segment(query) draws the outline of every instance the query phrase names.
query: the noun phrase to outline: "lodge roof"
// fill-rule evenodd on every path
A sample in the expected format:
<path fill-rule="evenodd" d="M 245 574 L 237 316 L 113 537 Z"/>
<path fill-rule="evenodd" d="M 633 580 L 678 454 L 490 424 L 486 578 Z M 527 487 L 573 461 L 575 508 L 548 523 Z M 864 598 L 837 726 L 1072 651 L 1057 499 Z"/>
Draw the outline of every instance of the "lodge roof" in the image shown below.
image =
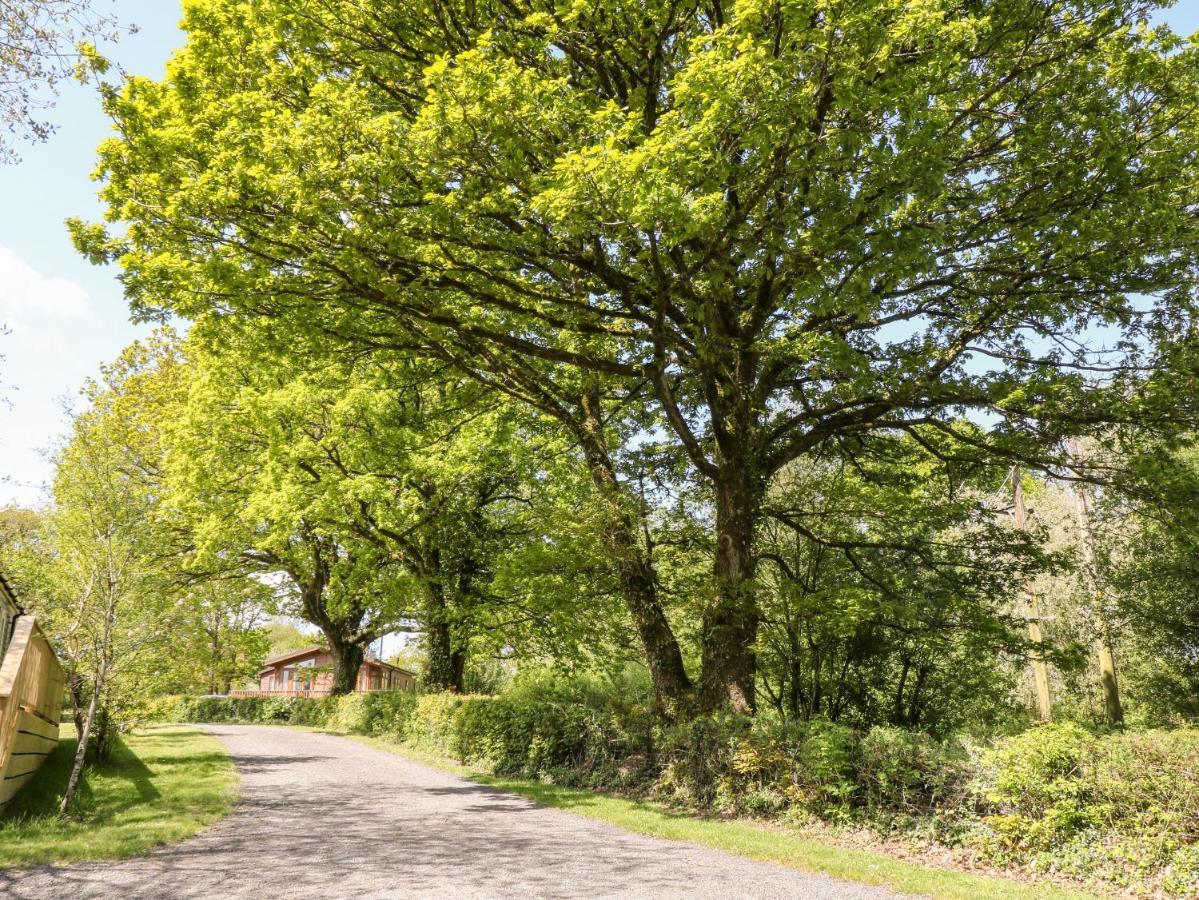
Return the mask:
<path fill-rule="evenodd" d="M 263 675 L 279 664 L 301 659 L 315 654 L 328 652 L 328 648 L 323 645 L 314 645 L 307 648 L 278 655 L 264 660 L 264 668 L 259 670 L 258 675 Z M 415 678 L 415 674 L 403 668 L 389 664 L 380 660 L 364 659 L 363 665 L 374 665 L 403 673 Z"/>

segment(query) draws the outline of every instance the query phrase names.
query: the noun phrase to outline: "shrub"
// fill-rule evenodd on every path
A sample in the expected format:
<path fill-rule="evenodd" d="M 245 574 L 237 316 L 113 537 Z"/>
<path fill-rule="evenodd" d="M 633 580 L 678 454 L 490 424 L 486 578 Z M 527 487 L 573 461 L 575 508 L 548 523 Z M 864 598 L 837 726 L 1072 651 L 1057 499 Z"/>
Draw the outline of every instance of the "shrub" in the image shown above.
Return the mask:
<path fill-rule="evenodd" d="M 140 704 L 135 717 L 136 721 L 151 723 L 162 723 L 186 721 L 180 713 L 188 698 L 180 695 L 165 695 L 144 700 Z"/>
<path fill-rule="evenodd" d="M 1093 753 L 1095 739 L 1077 724 L 1042 725 L 1003 742 L 984 756 L 979 786 L 984 797 L 999 809 L 987 821 L 999 839 L 999 848 L 1014 852 L 1047 847 L 1094 823 L 1093 812 L 1088 803 L 1090 787 L 1085 777 L 1084 763 Z"/>
<path fill-rule="evenodd" d="M 989 756 L 985 764 L 993 773 L 993 779 L 986 789 L 988 798 L 994 802 L 1009 807 L 1022 814 L 1038 817 L 1048 814 L 1064 802 L 1073 805 L 1083 791 L 1083 761 L 1092 753 L 1094 738 L 1077 724 L 1059 724 L 1033 728 L 1000 744 Z"/>
<path fill-rule="evenodd" d="M 381 692 L 315 699 L 267 697 L 163 697 L 146 704 L 143 716 L 156 720 L 273 723 L 315 726 L 388 738 L 503 774 L 652 795 L 694 808 L 787 821 L 821 820 L 851 823 L 958 844 L 963 840 L 992 863 L 1025 866 L 1096 878 L 1138 891 L 1195 897 L 1199 891 L 1199 732 L 1179 730 L 1096 736 L 1073 724 L 1038 726 L 987 747 L 879 725 L 863 732 L 823 720 L 784 722 L 763 713 L 754 719 L 725 713 L 671 725 L 653 716 L 647 685 L 533 674 L 520 677 L 500 696 Z"/>
<path fill-rule="evenodd" d="M 854 791 L 852 760 L 853 731 L 848 728 L 825 720 L 817 719 L 800 723 L 787 723 L 756 721 L 746 736 L 740 740 L 731 761 L 731 767 L 735 777 L 726 781 L 725 790 L 734 798 L 746 795 L 754 797 L 756 806 L 766 808 L 772 806 L 824 817 L 842 818 Z M 721 805 L 739 812 L 737 803 L 727 800 Z"/>
<path fill-rule="evenodd" d="M 983 755 L 978 788 L 994 809 L 983 820 L 977 839 L 977 847 L 993 861 L 1100 878 L 1133 890 L 1194 896 L 1199 884 L 1199 734 L 1192 731 L 1152 731 L 1096 737 L 1073 725 L 1039 726 L 1007 741 Z"/>
<path fill-rule="evenodd" d="M 416 746 L 434 753 L 446 755 L 460 755 L 455 735 L 457 710 L 464 698 L 453 694 L 425 694 L 417 698 L 413 716 L 404 734 L 405 739 Z"/>
<path fill-rule="evenodd" d="M 869 810 L 915 815 L 946 808 L 957 810 L 968 796 L 972 767 L 968 754 L 960 743 L 955 741 L 940 742 L 925 734 L 895 727 L 875 726 L 862 736 L 855 749 L 855 778 L 858 803 Z"/>
<path fill-rule="evenodd" d="M 665 798 L 723 812 L 762 815 L 777 813 L 799 813 L 843 819 L 854 793 L 853 748 L 855 734 L 850 728 L 820 719 L 797 724 L 727 715 L 699 718 L 661 732 L 659 752 L 663 765 L 655 793 Z"/>
<path fill-rule="evenodd" d="M 312 698 L 267 696 L 257 697 L 184 697 L 162 698 L 154 703 L 154 721 L 209 722 L 227 722 L 257 724 L 292 724 L 383 736 L 403 737 L 416 704 L 415 696 L 407 692 L 390 691 L 332 697 Z"/>
<path fill-rule="evenodd" d="M 461 760 L 486 765 L 501 774 L 590 783 L 599 772 L 610 774 L 617 746 L 628 750 L 630 735 L 613 726 L 617 718 L 609 709 L 592 705 L 582 693 L 565 688 L 527 682 L 500 696 L 472 696 L 460 698 L 449 713 L 442 708 L 433 712 L 439 724 L 430 730 L 437 734 L 448 726 L 453 735 L 439 738 L 441 744 Z"/>
<path fill-rule="evenodd" d="M 732 761 L 741 740 L 750 728 L 750 719 L 741 716 L 727 714 L 696 718 L 682 724 L 660 728 L 656 736 L 656 750 L 661 772 L 654 786 L 654 793 L 661 798 L 703 808 L 710 807 L 729 809 L 735 802 L 735 791 L 732 780 Z"/>

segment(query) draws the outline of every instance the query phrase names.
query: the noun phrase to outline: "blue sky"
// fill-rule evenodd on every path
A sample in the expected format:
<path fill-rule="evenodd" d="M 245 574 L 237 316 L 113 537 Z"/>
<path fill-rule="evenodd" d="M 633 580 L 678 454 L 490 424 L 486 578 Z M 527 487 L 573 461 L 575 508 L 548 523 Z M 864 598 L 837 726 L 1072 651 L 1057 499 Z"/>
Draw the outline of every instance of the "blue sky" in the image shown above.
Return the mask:
<path fill-rule="evenodd" d="M 47 143 L 19 148 L 23 160 L 15 165 L 0 165 L 0 321 L 12 332 L 0 337 L 0 471 L 0 502 L 38 503 L 51 470 L 42 452 L 54 444 L 66 426 L 60 399 L 77 393 L 84 380 L 147 328 L 132 326 L 114 270 L 93 267 L 74 252 L 63 223 L 69 216 L 99 217 L 100 209 L 90 177 L 98 144 L 110 131 L 93 88 L 71 83 L 65 85 L 55 109 L 48 114 L 59 127 Z M 184 40 L 177 26 L 181 11 L 177 0 L 118 0 L 113 4 L 122 23 L 135 23 L 140 30 L 107 50 L 127 72 L 159 77 L 170 52 Z"/>
<path fill-rule="evenodd" d="M 97 219 L 101 211 L 89 176 L 94 166 L 94 148 L 110 132 L 92 88 L 68 84 L 52 114 L 60 128 L 47 144 L 23 148 L 21 163 L 0 167 L 0 321 L 12 330 L 0 339 L 0 476 L 0 503 L 39 504 L 51 470 L 43 455 L 62 435 L 66 423 L 60 400 L 75 395 L 84 380 L 147 328 L 132 325 L 113 270 L 93 267 L 75 254 L 62 222 L 71 215 Z M 181 8 L 176 0 L 115 0 L 122 21 L 136 23 L 140 30 L 107 51 L 126 71 L 158 78 L 171 51 L 184 40 L 177 26 Z M 1162 17 L 1181 33 L 1190 34 L 1199 29 L 1199 0 L 1183 0 Z"/>

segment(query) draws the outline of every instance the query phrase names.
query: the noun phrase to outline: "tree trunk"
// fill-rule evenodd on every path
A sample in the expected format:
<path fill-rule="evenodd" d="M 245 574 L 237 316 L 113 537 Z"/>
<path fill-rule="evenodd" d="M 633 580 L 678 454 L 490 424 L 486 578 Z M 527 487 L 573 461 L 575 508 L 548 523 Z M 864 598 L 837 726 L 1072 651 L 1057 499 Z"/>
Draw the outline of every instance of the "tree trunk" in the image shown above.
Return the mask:
<path fill-rule="evenodd" d="M 1048 669 L 1041 649 L 1043 642 L 1041 627 L 1041 612 L 1039 598 L 1034 590 L 1026 590 L 1027 624 L 1030 642 L 1034 648 L 1031 659 L 1038 715 L 1040 721 L 1046 723 L 1051 721 L 1051 698 L 1049 684 Z M 1012 470 L 1014 515 L 1017 529 L 1023 532 L 1026 528 L 1024 497 L 1019 466 L 1014 466 Z"/>
<path fill-rule="evenodd" d="M 84 724 L 86 718 L 84 698 L 84 680 L 74 667 L 76 663 L 72 662 L 72 669 L 67 678 L 68 691 L 72 706 L 72 716 L 77 736 L 83 732 Z"/>
<path fill-rule="evenodd" d="M 76 752 L 66 788 L 59 809 L 59 817 L 65 817 L 73 801 L 84 766 L 87 748 L 91 733 L 91 727 L 95 717 L 97 701 L 97 693 L 93 691 L 86 714 L 83 718 L 82 729 L 78 732 Z"/>
<path fill-rule="evenodd" d="M 755 710 L 756 643 L 759 620 L 753 582 L 755 568 L 752 553 L 756 500 L 748 467 L 734 463 L 723 466 L 727 476 L 716 482 L 716 549 L 714 565 L 716 599 L 704 618 L 703 628 L 700 706 L 706 712 L 727 706 L 740 713 L 749 714 Z"/>
<path fill-rule="evenodd" d="M 106 687 L 108 672 L 109 654 L 116 613 L 115 598 L 111 596 L 111 584 L 110 593 L 102 630 L 100 651 L 87 712 L 77 733 L 78 741 L 75 756 L 64 795 L 60 803 L 59 812 L 60 817 L 66 816 L 73 801 L 84 766 L 88 746 L 96 716 L 99 699 Z"/>
<path fill-rule="evenodd" d="M 220 666 L 220 640 L 219 623 L 214 625 L 211 635 L 209 673 L 209 693 L 218 693 L 219 686 L 218 681 L 219 677 L 218 673 Z"/>
<path fill-rule="evenodd" d="M 302 618 L 320 629 L 328 644 L 333 663 L 331 694 L 340 695 L 352 693 L 356 690 L 360 670 L 365 657 L 364 645 L 369 641 L 362 637 L 356 642 L 349 639 L 360 629 L 362 616 L 344 615 L 334 618 L 325 605 L 325 592 L 329 583 L 329 565 L 325 559 L 318 539 L 307 537 L 314 564 L 311 576 L 306 577 L 294 569 L 288 572 L 301 593 Z"/>
<path fill-rule="evenodd" d="M 435 605 L 424 624 L 428 654 L 424 681 L 427 688 L 432 691 L 463 692 L 461 667 L 455 664 L 454 639 L 451 626 L 446 620 L 444 602 L 439 610 Z"/>
<path fill-rule="evenodd" d="M 91 729 L 93 749 L 93 758 L 98 764 L 106 761 L 110 756 L 117 734 L 116 729 L 110 715 L 107 703 L 101 703 L 96 711 L 94 724 Z"/>
<path fill-rule="evenodd" d="M 447 566 L 439 549 L 435 547 L 426 554 L 425 587 L 426 599 L 422 623 L 425 630 L 427 657 L 424 681 L 428 690 L 464 693 L 463 679 L 465 650 L 459 642 L 452 619 L 451 605 L 447 600 L 447 584 L 458 584 L 458 592 L 452 596 L 458 602 L 455 609 L 461 609 L 463 600 L 469 589 L 469 579 L 460 572 L 455 580 L 454 573 L 445 570 L 455 568 L 453 556 Z"/>
<path fill-rule="evenodd" d="M 1104 698 L 1105 715 L 1108 724 L 1122 729 L 1124 721 L 1121 699 L 1116 674 L 1116 665 L 1113 644 L 1109 625 L 1105 617 L 1100 612 L 1097 616 L 1098 635 L 1097 640 L 1097 649 L 1101 686 Z"/>
<path fill-rule="evenodd" d="M 465 682 L 465 677 L 467 657 L 467 650 L 463 647 L 458 647 L 451 653 L 451 669 L 453 676 L 453 683 L 457 692 L 461 693 L 465 693 L 466 689 Z"/>
<path fill-rule="evenodd" d="M 1101 689 L 1103 694 L 1105 719 L 1109 725 L 1120 728 L 1123 724 L 1123 712 L 1116 674 L 1115 656 L 1109 616 L 1106 606 L 1106 598 L 1100 583 L 1090 511 L 1090 504 L 1086 486 L 1077 482 L 1073 487 L 1083 574 L 1092 607 L 1095 630 L 1095 643 Z M 1079 463 L 1086 459 L 1076 440 L 1071 441 L 1071 453 Z"/>
<path fill-rule="evenodd" d="M 892 720 L 894 725 L 901 726 L 906 725 L 905 704 L 905 690 L 911 664 L 909 659 L 906 655 L 903 659 L 901 672 L 896 689 L 893 704 L 893 711 Z"/>
<path fill-rule="evenodd" d="M 332 695 L 342 695 L 352 693 L 356 690 L 360 670 L 365 658 L 364 648 L 361 643 L 349 643 L 337 636 L 327 634 L 334 666 L 331 691 Z"/>
<path fill-rule="evenodd" d="M 789 659 L 788 663 L 789 679 L 788 710 L 791 717 L 796 720 L 807 717 L 802 715 L 801 707 L 802 685 L 803 672 L 799 641 L 795 626 L 789 621 L 787 626 Z"/>
<path fill-rule="evenodd" d="M 613 527 L 609 535 L 609 544 L 618 554 L 618 572 L 621 592 L 642 644 L 658 706 L 664 711 L 672 714 L 688 703 L 691 685 L 675 635 L 658 598 L 656 574 L 652 564 L 640 553 L 629 531 Z"/>
<path fill-rule="evenodd" d="M 1041 650 L 1035 649 L 1031 661 L 1038 717 L 1041 722 L 1046 723 L 1050 722 L 1052 717 L 1052 705 L 1047 664 Z M 1029 638 L 1035 648 L 1043 647 L 1043 636 L 1041 626 L 1041 610 L 1039 597 L 1033 590 L 1027 593 L 1027 613 Z"/>
<path fill-rule="evenodd" d="M 656 574 L 652 561 L 638 542 L 635 519 L 628 508 L 606 445 L 596 397 L 583 399 L 584 427 L 579 435 L 599 501 L 606 511 L 603 542 L 615 564 L 621 593 L 641 642 L 649 670 L 657 706 L 671 716 L 687 703 L 691 688 L 679 645 L 658 596 Z"/>
<path fill-rule="evenodd" d="M 919 726 L 923 715 L 922 696 L 923 689 L 931 672 L 931 667 L 925 665 L 918 668 L 916 682 L 908 706 L 908 715 L 907 726 L 914 729 Z"/>

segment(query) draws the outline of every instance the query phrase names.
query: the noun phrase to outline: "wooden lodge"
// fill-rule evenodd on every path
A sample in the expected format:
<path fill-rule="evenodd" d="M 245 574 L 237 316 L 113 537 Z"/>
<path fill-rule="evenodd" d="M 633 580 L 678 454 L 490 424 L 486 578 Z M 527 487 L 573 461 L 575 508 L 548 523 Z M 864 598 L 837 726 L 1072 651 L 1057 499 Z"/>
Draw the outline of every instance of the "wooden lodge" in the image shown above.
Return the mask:
<path fill-rule="evenodd" d="M 316 645 L 305 649 L 280 655 L 266 660 L 263 668 L 258 672 L 259 686 L 257 690 L 230 691 L 231 696 L 239 697 L 264 695 L 316 697 L 328 695 L 331 691 L 333 675 L 333 657 L 325 646 Z M 366 659 L 360 667 L 354 691 L 362 692 L 382 690 L 416 690 L 416 675 L 406 670 L 374 659 Z"/>
<path fill-rule="evenodd" d="M 9 584 L 0 575 L 0 815 L 13 796 L 34 774 L 57 744 L 64 685 L 64 673 L 53 649 L 32 617 L 24 614 Z"/>

